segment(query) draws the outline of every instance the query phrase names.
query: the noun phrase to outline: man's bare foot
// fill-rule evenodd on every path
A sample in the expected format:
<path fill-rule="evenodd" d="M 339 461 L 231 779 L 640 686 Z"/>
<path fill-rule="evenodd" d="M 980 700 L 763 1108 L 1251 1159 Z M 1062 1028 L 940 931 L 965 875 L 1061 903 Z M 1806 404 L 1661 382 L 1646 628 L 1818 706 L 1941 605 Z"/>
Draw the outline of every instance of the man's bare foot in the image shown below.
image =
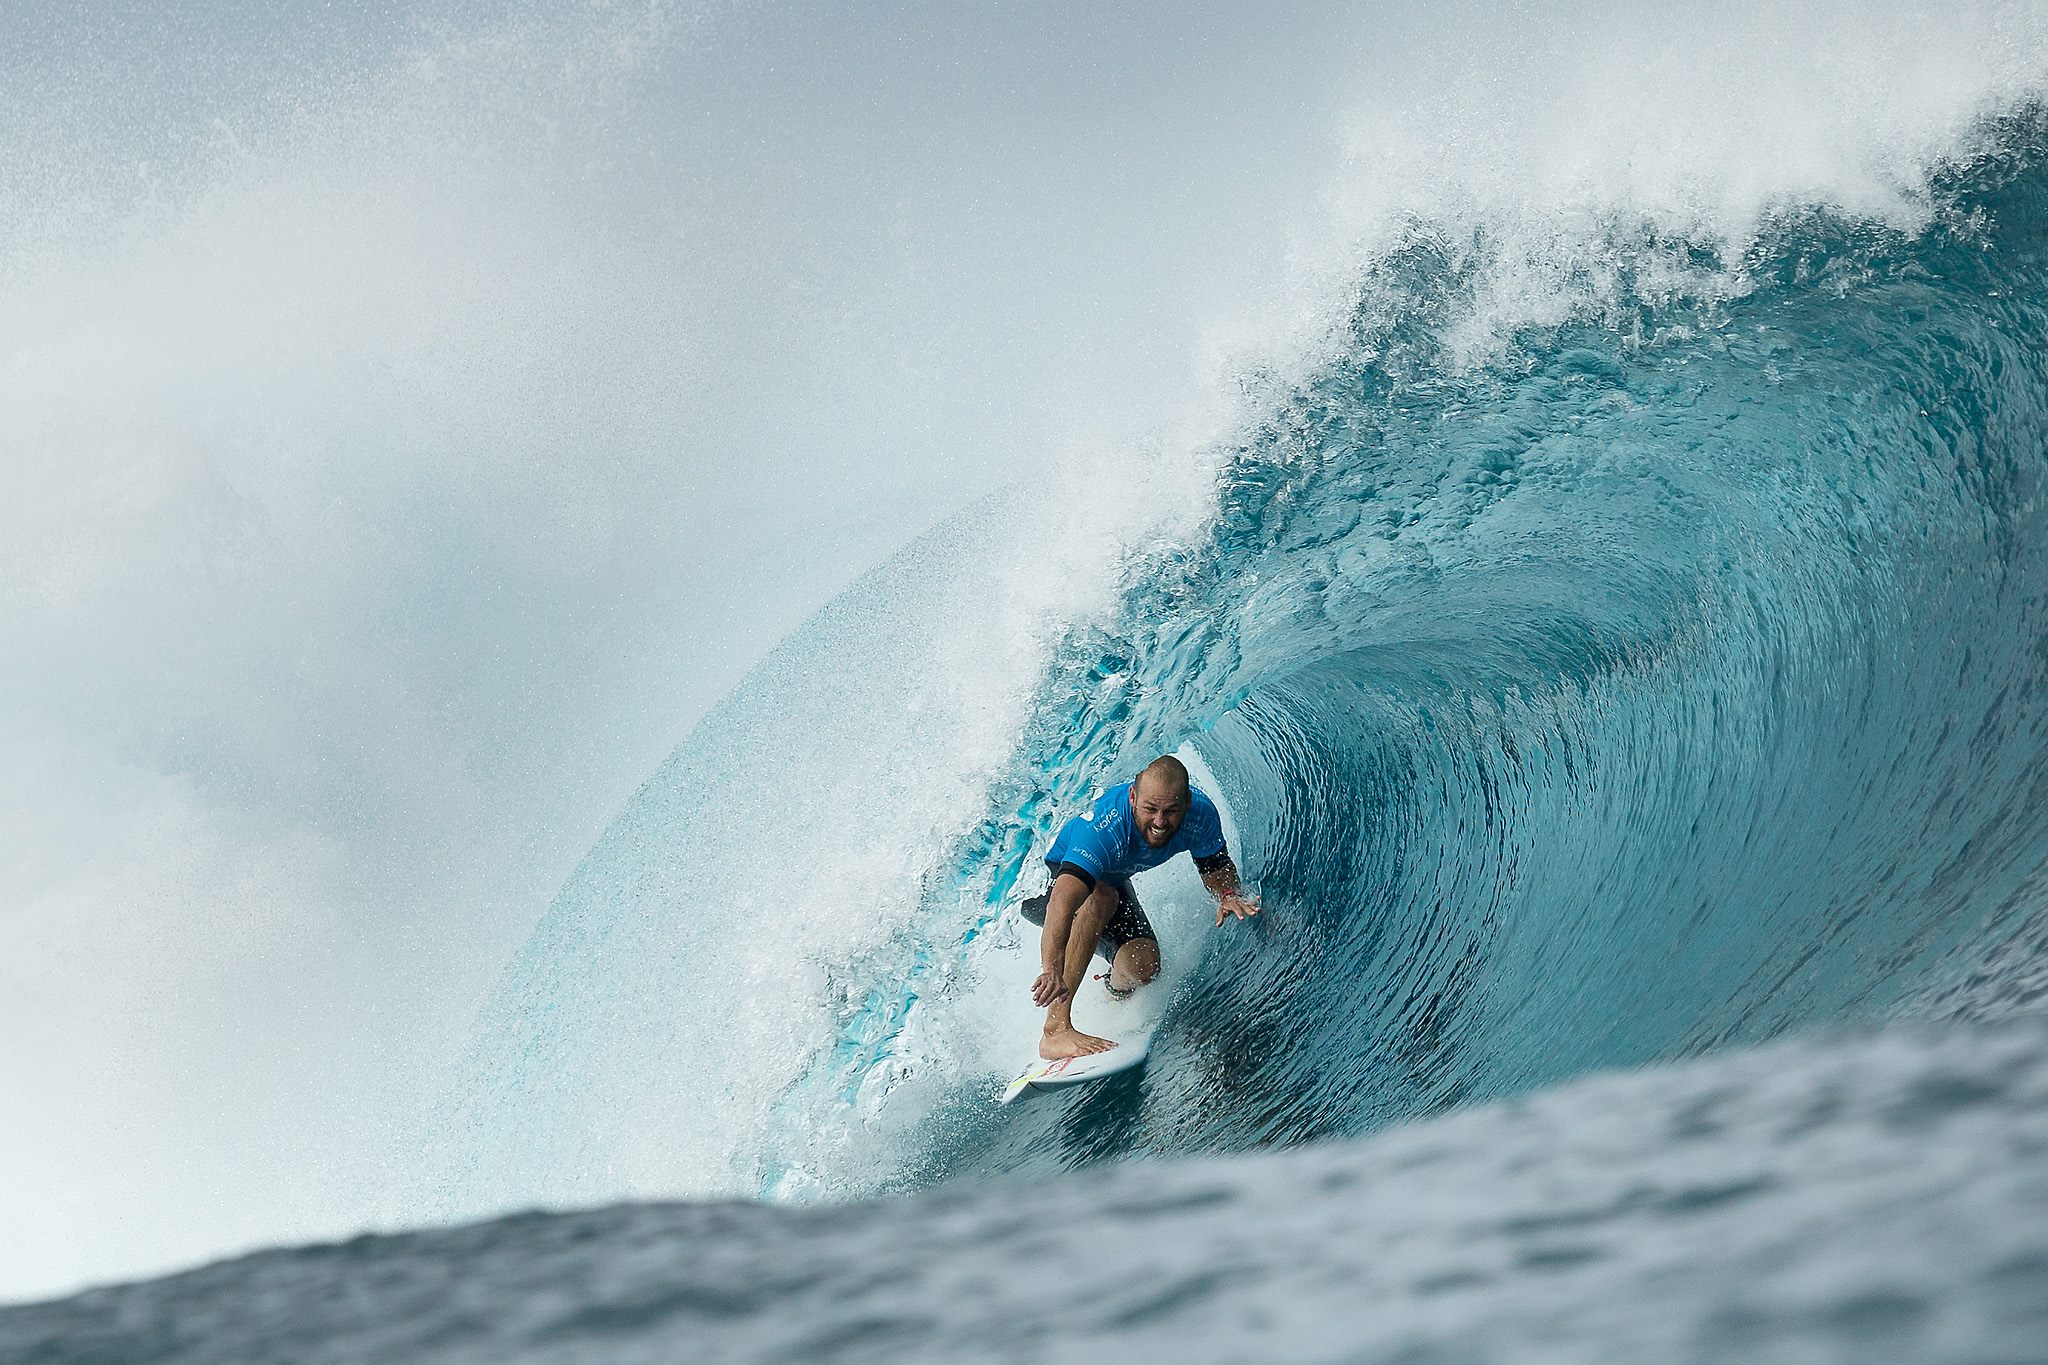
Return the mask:
<path fill-rule="evenodd" d="M 1085 1056 L 1103 1052 L 1118 1046 L 1113 1041 L 1085 1034 L 1070 1027 L 1061 1030 L 1043 1032 L 1039 1051 L 1042 1058 L 1053 1059 Z"/>

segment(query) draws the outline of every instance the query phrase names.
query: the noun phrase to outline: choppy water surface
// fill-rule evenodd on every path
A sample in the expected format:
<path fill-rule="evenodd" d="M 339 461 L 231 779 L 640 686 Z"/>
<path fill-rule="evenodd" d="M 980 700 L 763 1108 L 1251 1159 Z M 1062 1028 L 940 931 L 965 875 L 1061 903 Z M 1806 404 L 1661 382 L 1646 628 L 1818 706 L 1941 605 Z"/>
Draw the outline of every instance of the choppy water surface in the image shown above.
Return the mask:
<path fill-rule="evenodd" d="M 1772 1046 L 1662 1071 L 1585 1079 L 1533 1098 L 1303 1150 L 967 1184 L 906 1199 L 800 1211 L 756 1205 L 636 1205 L 267 1253 L 165 1280 L 0 1314 L 0 1358 L 38 1362 L 417 1361 L 1040 1361 L 1107 1349 L 1130 1359 L 1206 1362 L 1757 1361 L 2039 1361 L 2048 1330 L 2048 1036 L 2038 1021 Z M 1083 1301 L 1050 1312 L 1049 1285 L 1087 1280 Z"/>

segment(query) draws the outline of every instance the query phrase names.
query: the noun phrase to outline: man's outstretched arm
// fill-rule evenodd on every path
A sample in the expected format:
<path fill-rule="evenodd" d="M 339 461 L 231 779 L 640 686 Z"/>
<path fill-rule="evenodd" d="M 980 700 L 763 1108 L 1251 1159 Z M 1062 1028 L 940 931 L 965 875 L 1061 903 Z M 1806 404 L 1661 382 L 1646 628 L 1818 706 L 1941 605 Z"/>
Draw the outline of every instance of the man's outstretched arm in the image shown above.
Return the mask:
<path fill-rule="evenodd" d="M 1218 899 L 1216 925 L 1221 926 L 1228 915 L 1241 920 L 1258 912 L 1258 898 L 1244 895 L 1238 872 L 1226 850 L 1207 858 L 1197 859 L 1197 866 L 1206 889 Z"/>

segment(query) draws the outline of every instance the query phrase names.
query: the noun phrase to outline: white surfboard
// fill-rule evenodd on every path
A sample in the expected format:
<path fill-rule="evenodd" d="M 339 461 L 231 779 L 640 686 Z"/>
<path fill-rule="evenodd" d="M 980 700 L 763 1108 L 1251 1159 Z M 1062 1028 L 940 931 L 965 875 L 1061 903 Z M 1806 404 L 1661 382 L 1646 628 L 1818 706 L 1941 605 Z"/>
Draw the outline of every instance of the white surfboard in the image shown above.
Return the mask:
<path fill-rule="evenodd" d="M 1006 1087 L 998 1103 L 1007 1104 L 1032 1094 L 1095 1081 L 1135 1068 L 1145 1062 L 1163 1001 L 1157 982 L 1138 989 L 1129 1000 L 1116 1001 L 1101 984 L 1089 980 L 1077 994 L 1073 1015 L 1075 1026 L 1081 1031 L 1118 1043 L 1107 1051 L 1076 1058 L 1036 1059 Z"/>
<path fill-rule="evenodd" d="M 1050 1090 L 1105 1078 L 1141 1065 L 1149 1053 L 1150 1031 L 1135 1038 L 1123 1041 L 1108 1051 L 1081 1057 L 1050 1060 L 1040 1059 L 1009 1083 L 999 1103 L 1008 1104 L 1029 1093 Z"/>

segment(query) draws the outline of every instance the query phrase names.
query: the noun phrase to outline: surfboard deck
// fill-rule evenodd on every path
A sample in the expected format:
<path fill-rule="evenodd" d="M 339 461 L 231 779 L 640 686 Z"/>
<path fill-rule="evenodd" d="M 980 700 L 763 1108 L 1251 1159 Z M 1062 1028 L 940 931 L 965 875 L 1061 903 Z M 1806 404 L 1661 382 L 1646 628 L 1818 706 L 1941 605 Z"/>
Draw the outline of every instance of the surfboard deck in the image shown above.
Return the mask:
<path fill-rule="evenodd" d="M 1077 1058 L 1040 1059 L 1009 1083 L 999 1102 L 1007 1105 L 1034 1091 L 1047 1091 L 1106 1078 L 1141 1065 L 1148 1055 L 1150 1036 L 1149 1030 L 1135 1038 L 1122 1041 L 1109 1051 Z"/>
<path fill-rule="evenodd" d="M 998 1102 L 1006 1105 L 1033 1094 L 1100 1080 L 1138 1067 L 1146 1060 L 1162 1002 L 1157 982 L 1138 989 L 1129 1000 L 1115 1001 L 1102 987 L 1086 982 L 1075 1003 L 1074 1023 L 1081 1031 L 1117 1042 L 1117 1046 L 1105 1052 L 1077 1058 L 1035 1059 L 1007 1085 Z"/>

